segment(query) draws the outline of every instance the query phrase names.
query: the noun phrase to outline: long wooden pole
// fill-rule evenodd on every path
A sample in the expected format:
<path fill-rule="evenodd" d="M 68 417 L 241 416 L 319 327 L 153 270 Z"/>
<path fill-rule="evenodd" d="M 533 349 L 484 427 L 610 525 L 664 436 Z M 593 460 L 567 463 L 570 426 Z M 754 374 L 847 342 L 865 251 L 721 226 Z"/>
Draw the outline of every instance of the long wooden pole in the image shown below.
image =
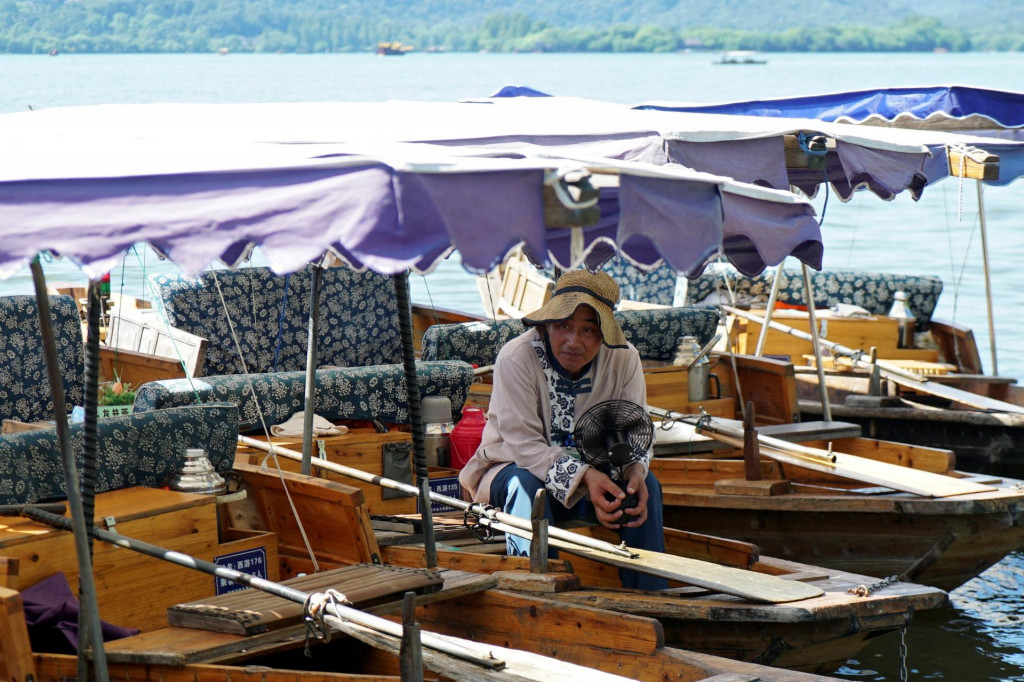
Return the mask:
<path fill-rule="evenodd" d="M 993 303 L 987 240 L 986 217 L 983 195 L 983 185 L 981 180 L 976 180 L 979 211 L 980 231 L 985 282 L 987 314 L 992 365 L 992 376 L 998 375 L 996 332 L 994 324 Z"/>

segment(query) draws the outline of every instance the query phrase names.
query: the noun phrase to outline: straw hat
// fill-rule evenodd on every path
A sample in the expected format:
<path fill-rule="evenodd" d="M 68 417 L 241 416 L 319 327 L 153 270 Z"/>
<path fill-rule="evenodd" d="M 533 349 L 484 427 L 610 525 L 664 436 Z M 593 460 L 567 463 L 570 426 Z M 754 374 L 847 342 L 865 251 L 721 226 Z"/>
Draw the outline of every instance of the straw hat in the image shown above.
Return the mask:
<path fill-rule="evenodd" d="M 603 337 L 603 343 L 610 348 L 626 348 L 627 342 L 622 331 L 613 315 L 613 308 L 620 298 L 619 285 L 605 272 L 601 271 L 594 273 L 583 269 L 566 272 L 557 280 L 553 294 L 549 301 L 538 310 L 522 318 L 523 323 L 530 326 L 536 326 L 551 322 L 561 321 L 572 317 L 579 305 L 586 304 L 597 312 Z"/>

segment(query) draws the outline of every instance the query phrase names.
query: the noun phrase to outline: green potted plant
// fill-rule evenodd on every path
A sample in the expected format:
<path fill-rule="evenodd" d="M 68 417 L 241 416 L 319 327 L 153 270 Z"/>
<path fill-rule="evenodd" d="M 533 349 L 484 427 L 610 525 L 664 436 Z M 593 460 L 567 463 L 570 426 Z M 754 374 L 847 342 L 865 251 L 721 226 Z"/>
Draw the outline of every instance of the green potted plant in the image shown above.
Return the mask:
<path fill-rule="evenodd" d="M 130 382 L 122 382 L 116 374 L 113 382 L 102 383 L 99 394 L 97 413 L 98 418 L 103 418 L 118 415 L 131 414 L 135 397 L 135 391 Z"/>

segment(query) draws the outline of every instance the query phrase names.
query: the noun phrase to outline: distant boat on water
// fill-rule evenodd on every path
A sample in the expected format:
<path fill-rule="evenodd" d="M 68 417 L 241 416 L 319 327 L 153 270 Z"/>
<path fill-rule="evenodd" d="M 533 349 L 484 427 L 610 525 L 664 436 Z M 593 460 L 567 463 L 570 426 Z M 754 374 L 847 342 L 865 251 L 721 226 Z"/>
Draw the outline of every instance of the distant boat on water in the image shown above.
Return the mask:
<path fill-rule="evenodd" d="M 406 45 L 398 41 L 393 41 L 389 42 L 381 42 L 377 44 L 376 50 L 376 54 L 384 56 L 402 56 L 414 50 L 414 47 L 410 45 Z"/>
<path fill-rule="evenodd" d="M 767 64 L 767 59 L 761 58 L 760 53 L 753 51 L 729 51 L 723 53 L 719 60 L 712 63 L 717 64 L 740 65 L 759 64 Z"/>

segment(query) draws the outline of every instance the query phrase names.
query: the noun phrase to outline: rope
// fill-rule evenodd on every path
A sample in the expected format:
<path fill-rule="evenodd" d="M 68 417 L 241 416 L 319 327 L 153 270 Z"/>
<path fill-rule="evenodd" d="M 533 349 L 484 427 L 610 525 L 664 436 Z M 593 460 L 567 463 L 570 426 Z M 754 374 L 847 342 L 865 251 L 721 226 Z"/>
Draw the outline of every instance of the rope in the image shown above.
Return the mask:
<path fill-rule="evenodd" d="M 251 394 L 263 430 L 271 446 L 271 450 L 261 463 L 261 467 L 266 468 L 266 462 L 272 455 L 286 496 L 304 543 L 313 565 L 314 572 L 320 571 L 315 555 L 306 533 L 300 516 L 291 496 L 276 455 L 273 451 L 273 445 L 270 433 L 249 372 L 243 356 L 242 350 L 215 270 L 210 270 L 225 314 L 231 336 Z"/>
<path fill-rule="evenodd" d="M 306 626 L 306 634 L 304 650 L 305 657 L 311 657 L 310 645 L 311 639 L 328 643 L 331 637 L 331 628 L 326 622 L 329 606 L 342 606 L 351 604 L 347 597 L 338 590 L 332 588 L 323 592 L 310 594 L 303 606 L 303 619 Z"/>
<path fill-rule="evenodd" d="M 484 543 L 493 541 L 495 538 L 494 530 L 488 525 L 483 524 L 480 520 L 482 515 L 497 509 L 490 505 L 484 505 L 482 514 L 475 514 L 473 515 L 474 523 L 470 523 L 471 512 L 469 508 L 465 509 L 463 513 L 464 518 L 463 521 L 464 527 L 468 528 L 475 538 L 479 541 Z"/>

